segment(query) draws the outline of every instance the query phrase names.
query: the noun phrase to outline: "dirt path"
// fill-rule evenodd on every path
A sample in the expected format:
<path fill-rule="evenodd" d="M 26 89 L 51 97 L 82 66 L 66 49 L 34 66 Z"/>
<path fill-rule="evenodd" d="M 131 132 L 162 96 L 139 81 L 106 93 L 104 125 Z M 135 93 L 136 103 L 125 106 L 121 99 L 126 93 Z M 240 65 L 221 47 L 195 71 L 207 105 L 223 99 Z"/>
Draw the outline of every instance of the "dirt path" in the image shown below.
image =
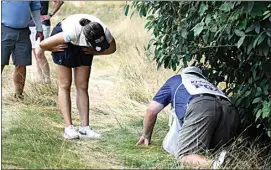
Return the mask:
<path fill-rule="evenodd" d="M 96 58 L 98 59 L 94 59 L 91 76 L 89 83 L 90 108 L 90 124 L 94 129 L 103 134 L 103 132 L 108 131 L 107 125 L 111 122 L 115 122 L 113 115 L 106 115 L 96 112 L 91 109 L 94 107 L 99 107 L 99 104 L 108 96 L 110 96 L 114 89 L 114 85 L 112 79 L 114 79 L 115 75 L 109 67 L 104 67 L 102 68 L 97 66 L 101 62 L 105 62 L 104 59 L 100 59 Z M 107 168 L 120 169 L 125 168 L 116 160 L 116 156 L 112 153 L 105 152 L 98 140 L 79 140 L 75 142 L 75 148 L 80 156 L 85 160 L 86 160 L 91 167 L 95 168 L 103 169 Z M 76 106 L 76 96 L 75 91 L 73 91 L 72 98 L 72 102 L 73 106 L 72 107 L 73 119 L 76 120 L 76 124 L 79 124 L 78 116 L 79 118 L 78 112 Z M 106 122 L 103 120 L 107 120 Z"/>

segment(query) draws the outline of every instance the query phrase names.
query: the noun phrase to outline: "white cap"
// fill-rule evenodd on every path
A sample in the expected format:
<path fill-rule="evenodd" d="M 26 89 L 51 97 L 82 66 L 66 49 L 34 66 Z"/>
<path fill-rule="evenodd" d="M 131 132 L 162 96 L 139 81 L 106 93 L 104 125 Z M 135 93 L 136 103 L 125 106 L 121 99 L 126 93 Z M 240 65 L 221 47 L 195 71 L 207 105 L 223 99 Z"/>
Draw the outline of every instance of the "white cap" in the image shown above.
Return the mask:
<path fill-rule="evenodd" d="M 190 66 L 190 67 L 183 68 L 180 73 L 183 74 L 185 74 L 194 73 L 199 75 L 205 79 L 206 79 L 202 72 L 203 71 L 199 68 L 194 66 Z"/>

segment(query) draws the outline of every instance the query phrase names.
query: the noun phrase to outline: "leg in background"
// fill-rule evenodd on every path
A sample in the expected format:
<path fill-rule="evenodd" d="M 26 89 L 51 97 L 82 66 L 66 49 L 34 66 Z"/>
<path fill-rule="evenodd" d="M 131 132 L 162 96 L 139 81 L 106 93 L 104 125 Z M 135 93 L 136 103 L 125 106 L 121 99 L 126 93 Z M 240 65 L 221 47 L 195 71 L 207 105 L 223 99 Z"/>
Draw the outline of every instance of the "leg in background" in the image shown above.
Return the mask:
<path fill-rule="evenodd" d="M 50 83 L 51 82 L 50 77 L 50 70 L 48 62 L 45 56 L 45 51 L 41 49 L 40 49 L 36 51 L 34 49 L 36 56 L 34 57 L 36 57 L 38 72 L 39 72 L 39 76 L 42 77 L 42 81 L 46 83 Z"/>
<path fill-rule="evenodd" d="M 32 48 L 32 52 L 36 60 L 37 69 L 38 75 L 39 82 L 40 80 L 42 83 L 43 77 L 42 70 L 41 70 L 37 57 L 35 50 L 35 48 Z"/>
<path fill-rule="evenodd" d="M 26 66 L 15 66 L 15 71 L 13 75 L 13 80 L 15 88 L 15 94 L 20 95 L 22 95 L 24 88 L 26 76 Z"/>

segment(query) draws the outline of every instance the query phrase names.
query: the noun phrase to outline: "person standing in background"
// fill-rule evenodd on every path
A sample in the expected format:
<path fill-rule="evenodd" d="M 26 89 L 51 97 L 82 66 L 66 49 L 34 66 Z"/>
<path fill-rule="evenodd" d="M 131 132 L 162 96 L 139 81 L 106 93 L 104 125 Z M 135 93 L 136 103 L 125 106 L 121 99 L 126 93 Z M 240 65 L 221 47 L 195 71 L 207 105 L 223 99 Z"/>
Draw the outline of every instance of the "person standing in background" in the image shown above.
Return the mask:
<path fill-rule="evenodd" d="M 50 70 L 48 62 L 45 56 L 45 54 L 43 50 L 39 50 L 36 54 L 35 47 L 36 39 L 35 37 L 36 33 L 35 24 L 33 20 L 31 20 L 29 26 L 29 28 L 31 32 L 30 38 L 32 46 L 32 51 L 36 59 L 36 63 L 37 67 L 38 75 L 40 79 L 40 81 L 45 83 L 49 83 L 51 82 L 50 77 Z M 48 38 L 50 33 L 50 28 L 51 24 L 50 19 L 56 14 L 63 4 L 65 2 L 61 1 L 53 1 L 52 0 L 53 4 L 51 12 L 48 13 L 49 9 L 49 1 L 40 1 L 41 5 L 41 12 L 40 10 L 41 16 L 42 24 L 44 39 Z"/>
<path fill-rule="evenodd" d="M 32 63 L 30 35 L 30 31 L 28 27 L 31 16 L 35 23 L 37 32 L 35 37 L 43 40 L 43 34 L 42 30 L 40 10 L 41 6 L 39 1 L 2 1 L 2 10 L 1 33 L 1 54 L 1 75 L 5 65 L 9 64 L 10 57 L 12 53 L 13 64 L 15 65 L 15 70 L 13 76 L 13 80 L 15 88 L 15 97 L 18 99 L 23 99 L 23 92 L 25 83 L 26 75 L 26 66 L 31 65 Z"/>

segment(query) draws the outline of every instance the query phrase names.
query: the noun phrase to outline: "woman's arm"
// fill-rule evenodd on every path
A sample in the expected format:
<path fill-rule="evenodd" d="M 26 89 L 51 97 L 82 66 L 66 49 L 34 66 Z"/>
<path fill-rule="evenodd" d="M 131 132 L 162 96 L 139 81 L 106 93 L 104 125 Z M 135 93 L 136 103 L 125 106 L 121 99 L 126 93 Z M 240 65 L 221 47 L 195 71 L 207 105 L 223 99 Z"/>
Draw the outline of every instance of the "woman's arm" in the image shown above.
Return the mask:
<path fill-rule="evenodd" d="M 43 50 L 54 51 L 57 49 L 54 49 L 58 46 L 67 43 L 64 40 L 63 33 L 61 32 L 62 33 L 58 33 L 42 41 L 41 40 L 40 46 Z"/>
<path fill-rule="evenodd" d="M 91 47 L 84 47 L 83 50 L 86 54 L 97 55 L 108 55 L 114 53 L 116 50 L 116 44 L 115 39 L 113 39 L 110 44 L 109 48 L 106 50 L 102 52 L 98 52 L 96 51 Z"/>

